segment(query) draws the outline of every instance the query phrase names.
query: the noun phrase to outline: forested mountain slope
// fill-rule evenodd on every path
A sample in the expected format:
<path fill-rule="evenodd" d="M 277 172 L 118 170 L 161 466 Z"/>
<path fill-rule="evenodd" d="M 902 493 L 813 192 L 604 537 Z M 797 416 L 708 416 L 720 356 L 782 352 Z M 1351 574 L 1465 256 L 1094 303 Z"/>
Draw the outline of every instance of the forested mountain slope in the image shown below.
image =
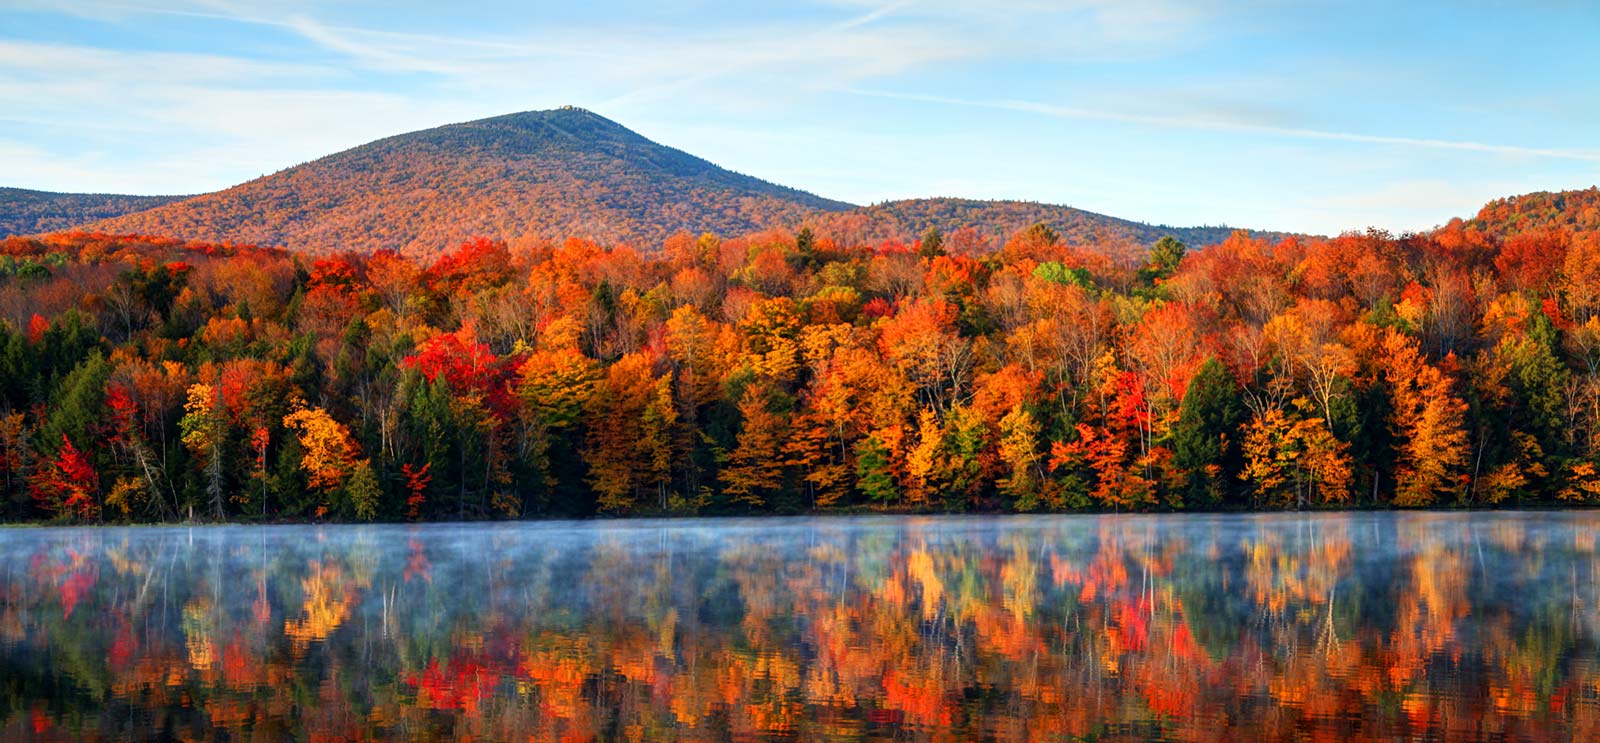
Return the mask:
<path fill-rule="evenodd" d="M 388 137 L 221 191 L 89 225 L 94 231 L 172 235 L 191 239 L 275 245 L 312 253 L 390 249 L 421 257 L 437 257 L 446 249 L 476 234 L 500 237 L 581 235 L 604 242 L 657 247 L 666 236 L 682 230 L 708 230 L 729 236 L 796 221 L 815 212 L 848 209 L 849 205 L 729 171 L 676 149 L 659 145 L 597 114 L 575 108 L 520 113 Z"/>
<path fill-rule="evenodd" d="M 27 235 L 64 230 L 93 221 L 141 211 L 186 198 L 182 196 L 146 196 L 88 193 L 62 193 L 0 187 L 0 237 L 15 235 Z"/>

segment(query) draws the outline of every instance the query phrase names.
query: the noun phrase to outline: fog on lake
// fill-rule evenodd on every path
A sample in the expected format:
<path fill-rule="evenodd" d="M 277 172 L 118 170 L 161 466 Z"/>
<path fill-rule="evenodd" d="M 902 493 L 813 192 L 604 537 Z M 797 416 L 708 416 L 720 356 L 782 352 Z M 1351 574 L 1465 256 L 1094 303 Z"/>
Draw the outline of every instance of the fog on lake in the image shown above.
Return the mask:
<path fill-rule="evenodd" d="M 363 526 L 254 526 L 0 530 L 0 739 L 799 740 L 1581 740 L 1600 735 L 1600 552 L 1595 551 L 1600 512 L 1485 512 L 677 520 Z"/>

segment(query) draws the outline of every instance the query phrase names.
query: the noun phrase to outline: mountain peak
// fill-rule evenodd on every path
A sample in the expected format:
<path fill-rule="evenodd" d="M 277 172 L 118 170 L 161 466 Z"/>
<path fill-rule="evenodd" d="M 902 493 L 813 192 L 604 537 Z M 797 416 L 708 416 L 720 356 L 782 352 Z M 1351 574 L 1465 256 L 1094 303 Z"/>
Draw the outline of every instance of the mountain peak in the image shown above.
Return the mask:
<path fill-rule="evenodd" d="M 528 127 L 545 126 L 580 126 L 621 131 L 637 135 L 619 123 L 591 110 L 575 106 L 567 105 L 556 108 L 533 110 L 507 114 L 460 123 L 458 126 L 478 126 L 507 125 Z"/>
<path fill-rule="evenodd" d="M 678 231 L 741 234 L 801 220 L 816 213 L 849 209 L 849 205 L 724 169 L 698 157 L 657 143 L 588 109 L 572 106 L 478 119 L 387 137 L 222 191 L 88 225 L 95 230 L 184 236 L 195 240 L 227 240 L 319 252 L 392 248 L 420 256 L 435 255 L 474 235 L 513 239 L 527 235 L 555 238 L 576 236 L 649 248 Z"/>

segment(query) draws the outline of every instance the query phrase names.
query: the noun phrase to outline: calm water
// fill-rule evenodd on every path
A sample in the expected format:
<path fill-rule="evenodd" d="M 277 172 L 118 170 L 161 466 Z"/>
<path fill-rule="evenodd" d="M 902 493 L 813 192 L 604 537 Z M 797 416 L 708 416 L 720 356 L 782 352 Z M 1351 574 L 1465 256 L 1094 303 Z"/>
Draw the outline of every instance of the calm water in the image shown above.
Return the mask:
<path fill-rule="evenodd" d="M 1600 558 L 1594 513 L 1375 514 L 1320 515 L 931 518 L 554 523 L 523 525 L 0 530 L 0 739 L 352 740 L 356 739 L 615 740 L 1588 740 L 1600 735 Z"/>

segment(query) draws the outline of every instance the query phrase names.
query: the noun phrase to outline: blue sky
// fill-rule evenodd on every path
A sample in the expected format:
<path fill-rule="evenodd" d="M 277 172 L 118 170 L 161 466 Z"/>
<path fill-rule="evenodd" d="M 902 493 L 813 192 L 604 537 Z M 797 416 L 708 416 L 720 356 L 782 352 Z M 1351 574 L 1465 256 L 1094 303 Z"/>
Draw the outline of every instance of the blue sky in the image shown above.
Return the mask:
<path fill-rule="evenodd" d="M 620 3 L 176 0 L 0 0 L 0 185 L 71 191 L 186 193 L 217 189 L 389 134 L 516 111 L 572 104 L 590 108 L 648 136 L 739 171 L 857 203 L 932 195 L 1043 200 L 1161 224 L 1221 224 L 1330 233 L 1369 226 L 1400 230 L 1429 228 L 1503 194 L 1584 187 L 1600 183 L 1600 4 L 1589 0 L 1345 2 L 1238 0 L 1022 0 L 1008 4 L 954 0 L 831 0 L 780 4 L 677 0 Z"/>

